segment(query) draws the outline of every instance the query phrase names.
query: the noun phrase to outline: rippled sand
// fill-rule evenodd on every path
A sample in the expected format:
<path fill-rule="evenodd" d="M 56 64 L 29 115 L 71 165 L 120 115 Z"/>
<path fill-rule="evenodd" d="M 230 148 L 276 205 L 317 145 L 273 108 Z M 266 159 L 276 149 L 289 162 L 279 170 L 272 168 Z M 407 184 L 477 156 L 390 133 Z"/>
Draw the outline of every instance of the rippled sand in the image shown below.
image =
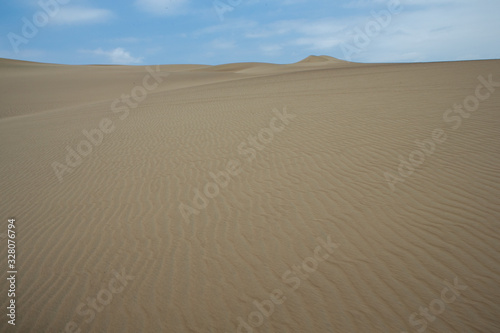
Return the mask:
<path fill-rule="evenodd" d="M 5 313 L 0 323 L 0 332 L 214 332 L 500 332 L 500 85 L 486 87 L 479 77 L 500 83 L 500 61 L 399 64 L 356 64 L 325 57 L 310 57 L 296 64 L 165 65 L 157 67 L 101 66 L 61 66 L 0 59 L 0 173 L 2 233 L 6 232 L 7 218 L 17 218 L 17 318 L 15 328 L 7 324 Z M 8 284 L 4 281 L 0 287 L 2 309 L 6 309 Z M 8 242 L 3 236 L 0 243 L 5 250 Z"/>

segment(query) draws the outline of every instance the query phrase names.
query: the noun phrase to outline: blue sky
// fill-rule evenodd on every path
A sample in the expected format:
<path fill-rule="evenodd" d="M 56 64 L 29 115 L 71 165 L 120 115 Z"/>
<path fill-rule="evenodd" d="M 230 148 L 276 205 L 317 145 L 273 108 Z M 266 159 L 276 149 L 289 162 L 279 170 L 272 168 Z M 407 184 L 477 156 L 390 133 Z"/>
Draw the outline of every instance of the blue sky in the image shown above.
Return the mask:
<path fill-rule="evenodd" d="M 161 64 L 216 64 L 253 61 L 277 63 L 292 63 L 311 55 L 329 55 L 337 58 L 361 62 L 403 62 L 487 59 L 500 58 L 500 0 L 347 0 L 343 1 L 323 0 L 215 0 L 23 0 L 9 1 L 3 0 L 0 5 L 0 57 L 33 61 L 69 64 L 127 64 L 138 65 Z"/>

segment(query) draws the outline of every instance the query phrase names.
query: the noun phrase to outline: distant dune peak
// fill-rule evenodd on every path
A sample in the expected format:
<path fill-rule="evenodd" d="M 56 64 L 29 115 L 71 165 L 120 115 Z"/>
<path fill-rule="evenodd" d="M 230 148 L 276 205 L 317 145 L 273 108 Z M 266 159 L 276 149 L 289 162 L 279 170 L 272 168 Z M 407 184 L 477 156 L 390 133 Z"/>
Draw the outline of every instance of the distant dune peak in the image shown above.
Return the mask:
<path fill-rule="evenodd" d="M 342 60 L 329 56 L 323 55 L 319 56 L 311 55 L 306 58 L 298 62 L 299 63 L 309 63 L 328 62 L 338 62 L 342 61 Z"/>

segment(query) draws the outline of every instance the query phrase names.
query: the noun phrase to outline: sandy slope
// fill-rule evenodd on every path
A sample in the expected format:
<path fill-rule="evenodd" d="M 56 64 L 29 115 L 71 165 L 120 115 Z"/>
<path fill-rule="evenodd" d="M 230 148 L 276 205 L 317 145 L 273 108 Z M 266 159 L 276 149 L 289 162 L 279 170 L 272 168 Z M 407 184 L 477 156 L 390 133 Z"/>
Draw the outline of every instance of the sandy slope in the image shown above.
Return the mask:
<path fill-rule="evenodd" d="M 493 91 L 468 118 L 457 113 L 442 117 L 446 110 L 475 94 L 479 75 L 500 82 L 500 61 L 411 64 L 353 64 L 326 57 L 312 57 L 296 64 L 280 65 L 254 63 L 213 66 L 160 66 L 160 85 L 122 119 L 125 111 L 112 112 L 111 102 L 141 84 L 148 71 L 143 67 L 109 66 L 63 66 L 0 60 L 0 178 L 2 223 L 0 233 L 5 233 L 8 216 L 17 218 L 18 274 L 17 288 L 18 316 L 15 329 L 6 323 L 5 313 L 0 323 L 0 332 L 63 332 L 73 325 L 83 332 L 449 332 L 500 332 L 500 148 L 500 87 Z M 74 150 L 85 137 L 81 131 L 95 129 L 107 117 L 115 128 L 59 182 L 52 163 L 65 163 L 68 147 Z M 398 174 L 399 154 L 406 160 L 417 147 L 415 141 L 433 140 L 433 130 L 442 128 L 447 138 L 424 156 L 425 161 L 406 178 Z M 222 171 L 235 171 L 216 195 L 193 202 L 193 196 Z M 1 308 L 7 307 L 7 283 L 0 284 Z M 250 150 L 249 136 L 260 135 L 265 142 Z M 385 177 L 389 173 L 404 180 L 391 189 Z M 105 303 L 92 310 L 86 303 L 97 296 Z M 184 218 L 180 208 L 189 206 L 198 213 Z M 286 110 L 291 118 L 271 120 Z M 329 236 L 336 247 L 324 247 Z M 488 88 L 480 88 L 478 93 L 485 97 Z M 6 250 L 7 239 L 1 238 L 0 244 Z M 255 300 L 264 306 L 260 315 Z"/>

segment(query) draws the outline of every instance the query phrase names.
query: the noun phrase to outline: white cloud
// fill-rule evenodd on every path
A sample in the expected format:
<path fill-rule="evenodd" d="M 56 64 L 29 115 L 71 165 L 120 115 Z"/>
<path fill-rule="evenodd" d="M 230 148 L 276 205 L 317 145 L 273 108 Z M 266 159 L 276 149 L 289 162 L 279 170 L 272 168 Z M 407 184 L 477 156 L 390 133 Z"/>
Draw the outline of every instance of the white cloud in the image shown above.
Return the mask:
<path fill-rule="evenodd" d="M 342 42 L 342 40 L 339 35 L 345 28 L 348 23 L 352 23 L 352 21 L 347 19 L 341 20 L 330 18 L 315 21 L 299 20 L 287 20 L 274 22 L 264 27 L 259 27 L 257 31 L 251 31 L 246 33 L 245 37 L 252 39 L 266 39 L 280 37 L 280 41 L 287 45 L 296 47 L 297 45 L 310 50 L 325 51 L 331 50 Z"/>
<path fill-rule="evenodd" d="M 307 2 L 309 0 L 282 0 L 281 3 L 281 5 L 289 5 L 302 4 Z"/>
<path fill-rule="evenodd" d="M 142 58 L 133 57 L 130 53 L 123 48 L 119 47 L 109 51 L 102 50 L 101 48 L 91 51 L 83 51 L 85 52 L 89 52 L 95 55 L 101 56 L 105 56 L 112 64 L 120 64 L 124 65 L 133 64 L 137 64 L 142 63 Z"/>
<path fill-rule="evenodd" d="M 352 0 L 342 5 L 345 8 L 369 8 L 378 7 L 382 5 L 386 6 L 390 4 L 399 4 L 403 6 L 434 6 L 446 4 L 466 4 L 469 0 Z"/>
<path fill-rule="evenodd" d="M 443 7 L 432 7 L 415 10 L 406 9 L 378 36 L 374 38 L 371 42 L 354 60 L 375 62 L 408 61 L 453 60 L 490 58 L 498 57 L 498 45 L 500 41 L 497 31 L 500 31 L 500 23 L 496 14 L 499 4 L 490 2 L 491 7 L 486 0 L 481 5 L 475 4 L 470 4 L 459 6 L 453 4 Z M 442 4 L 447 0 L 412 0 L 411 3 L 429 3 L 433 1 Z"/>
<path fill-rule="evenodd" d="M 189 2 L 189 0 L 136 0 L 135 3 L 137 7 L 146 12 L 156 15 L 178 15 L 184 13 Z"/>
<path fill-rule="evenodd" d="M 281 55 L 283 48 L 283 46 L 279 45 L 271 44 L 269 45 L 262 45 L 260 46 L 260 50 L 266 55 L 270 56 L 274 56 Z"/>
<path fill-rule="evenodd" d="M 74 7 L 61 7 L 58 13 L 51 18 L 50 23 L 59 25 L 70 24 L 75 24 L 96 23 L 103 22 L 108 20 L 114 16 L 111 11 L 105 9 L 89 8 L 73 6 Z"/>
<path fill-rule="evenodd" d="M 498 46 L 500 42 L 500 22 L 497 14 L 500 9 L 500 2 L 491 0 L 482 0 L 477 3 L 469 3 L 464 0 L 400 0 L 404 4 L 401 13 L 390 16 L 388 24 L 377 31 L 362 48 L 353 43 L 359 31 L 365 31 L 368 26 L 373 27 L 373 23 L 377 21 L 373 13 L 378 12 L 388 4 L 390 0 L 351 1 L 351 5 L 362 6 L 353 16 L 328 17 L 312 20 L 303 19 L 295 20 L 282 20 L 244 28 L 242 35 L 250 40 L 258 40 L 266 45 L 278 44 L 289 49 L 311 50 L 327 53 L 341 58 L 346 57 L 340 45 L 355 45 L 360 51 L 352 55 L 352 60 L 371 62 L 453 60 L 483 58 L 498 58 Z M 373 11 L 373 6 L 380 6 L 377 10 Z M 383 16 L 377 20 L 385 20 Z"/>
<path fill-rule="evenodd" d="M 334 37 L 327 38 L 329 37 L 306 37 L 302 38 L 299 38 L 292 42 L 294 44 L 307 47 L 311 50 L 327 50 L 331 49 L 336 46 L 340 45 L 343 41 L 339 39 Z"/>
<path fill-rule="evenodd" d="M 226 23 L 209 26 L 195 31 L 191 34 L 195 37 L 212 34 L 218 34 L 223 33 L 227 31 L 247 31 L 254 28 L 259 26 L 259 23 L 256 21 L 252 21 L 244 19 L 238 19 L 230 22 L 224 21 Z"/>
<path fill-rule="evenodd" d="M 310 37 L 321 37 L 330 38 L 346 28 L 347 24 L 352 23 L 352 20 L 345 19 L 341 20 L 333 18 L 325 18 L 317 21 L 297 20 L 289 20 L 277 21 L 264 26 L 258 27 L 257 30 L 250 31 L 245 34 L 245 37 L 250 38 L 256 38 L 260 39 L 273 37 L 281 35 L 292 34 Z"/>
<path fill-rule="evenodd" d="M 236 47 L 236 45 L 234 41 L 231 41 L 219 38 L 220 39 L 216 39 L 211 42 L 211 46 L 216 49 L 232 49 Z"/>
<path fill-rule="evenodd" d="M 122 43 L 137 43 L 141 41 L 142 40 L 136 37 L 120 37 L 122 38 L 117 38 L 113 39 L 113 42 Z"/>

